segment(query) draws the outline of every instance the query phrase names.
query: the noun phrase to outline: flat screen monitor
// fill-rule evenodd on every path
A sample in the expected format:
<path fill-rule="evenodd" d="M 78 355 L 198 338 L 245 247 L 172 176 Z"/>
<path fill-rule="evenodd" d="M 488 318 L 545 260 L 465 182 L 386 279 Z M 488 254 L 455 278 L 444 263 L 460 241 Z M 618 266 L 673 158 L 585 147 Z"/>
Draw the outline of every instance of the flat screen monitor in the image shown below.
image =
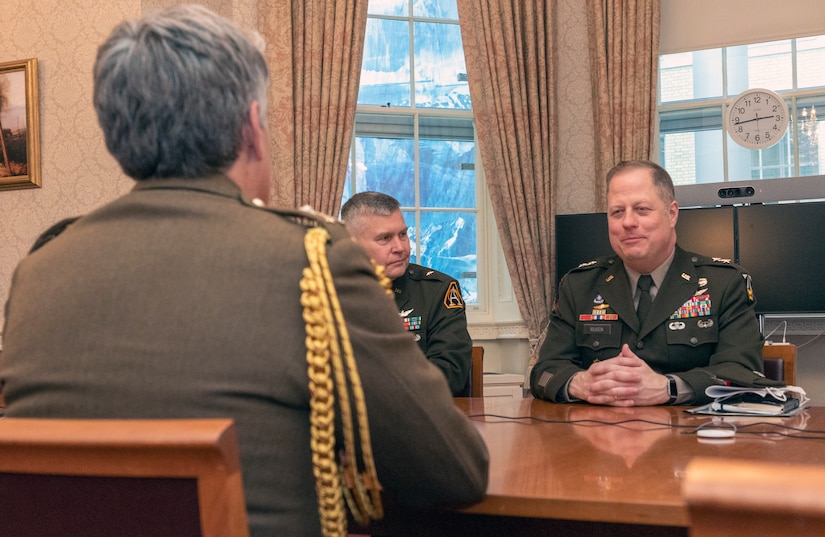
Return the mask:
<path fill-rule="evenodd" d="M 735 223 L 735 208 L 730 206 L 725 207 L 686 209 L 680 209 L 676 228 L 677 234 L 677 242 L 683 249 L 706 256 L 726 258 L 736 262 Z"/>
<path fill-rule="evenodd" d="M 607 230 L 606 213 L 586 213 L 582 214 L 556 215 L 556 256 L 557 282 L 566 272 L 584 262 L 606 255 L 611 255 L 613 251 L 610 245 Z"/>
<path fill-rule="evenodd" d="M 825 202 L 807 202 L 801 203 L 744 206 L 738 208 L 738 244 L 740 263 L 752 276 L 757 312 L 763 314 L 775 314 L 794 313 L 800 314 L 825 312 L 825 278 L 822 274 L 825 266 L 825 241 L 822 236 L 825 229 Z"/>

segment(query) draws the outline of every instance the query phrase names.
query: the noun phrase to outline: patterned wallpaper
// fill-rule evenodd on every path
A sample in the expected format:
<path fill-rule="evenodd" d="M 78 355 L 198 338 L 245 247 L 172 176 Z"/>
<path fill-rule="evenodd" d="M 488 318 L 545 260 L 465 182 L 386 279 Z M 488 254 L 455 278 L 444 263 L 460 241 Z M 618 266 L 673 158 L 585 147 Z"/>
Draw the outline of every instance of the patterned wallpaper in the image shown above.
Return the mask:
<path fill-rule="evenodd" d="M 49 0 L 3 0 L 3 12 L 12 17 L 4 19 L 0 61 L 15 61 L 34 57 L 38 58 L 41 168 L 42 188 L 0 192 L 0 212 L 3 224 L 0 228 L 0 294 L 4 304 L 14 268 L 41 232 L 59 219 L 84 213 L 128 190 L 130 184 L 106 150 L 91 104 L 91 72 L 97 45 L 118 21 L 139 12 L 141 2 L 134 0 L 115 0 L 103 3 L 92 0 L 79 0 L 71 2 L 53 2 Z"/>
<path fill-rule="evenodd" d="M 125 18 L 132 18 L 153 9 L 182 2 L 139 0 L 76 0 L 61 2 L 50 0 L 2 0 L 2 12 L 12 18 L 4 18 L 0 62 L 23 60 L 33 57 L 38 59 L 41 168 L 41 188 L 0 192 L 0 305 L 5 303 L 14 269 L 41 232 L 62 218 L 83 214 L 127 192 L 132 187 L 132 180 L 123 174 L 118 165 L 107 151 L 92 106 L 92 69 L 97 47 L 116 24 Z M 248 27 L 254 26 L 257 15 L 255 0 L 211 0 L 202 3 Z"/>
<path fill-rule="evenodd" d="M 4 305 L 14 268 L 41 232 L 62 218 L 84 214 L 128 191 L 132 184 L 107 152 L 92 106 L 92 68 L 97 46 L 118 22 L 157 8 L 182 2 L 167 0 L 77 0 L 58 2 L 51 0 L 2 0 L 2 12 L 12 16 L 4 20 L 0 62 L 21 60 L 33 57 L 38 58 L 41 168 L 42 188 L 0 192 L 0 302 Z M 585 3 L 578 0 L 557 0 L 565 24 L 557 24 L 559 42 L 564 45 L 565 53 L 559 64 L 562 82 L 559 92 L 561 107 L 559 123 L 563 135 L 560 156 L 559 213 L 593 211 L 592 173 L 593 167 L 592 115 L 590 111 L 589 62 L 587 57 Z M 201 3 L 247 27 L 255 27 L 257 20 L 257 0 L 206 0 Z"/>

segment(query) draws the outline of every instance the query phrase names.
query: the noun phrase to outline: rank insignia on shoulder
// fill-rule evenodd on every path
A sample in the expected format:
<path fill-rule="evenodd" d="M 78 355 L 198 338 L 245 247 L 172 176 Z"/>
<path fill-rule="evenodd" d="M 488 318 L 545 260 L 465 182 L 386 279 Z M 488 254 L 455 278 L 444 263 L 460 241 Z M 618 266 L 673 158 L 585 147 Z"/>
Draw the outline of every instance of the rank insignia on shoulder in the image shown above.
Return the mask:
<path fill-rule="evenodd" d="M 457 281 L 452 281 L 449 285 L 444 297 L 444 305 L 449 309 L 464 309 L 464 304 Z"/>
<path fill-rule="evenodd" d="M 731 263 L 731 260 L 727 258 L 716 257 L 712 257 L 712 259 L 713 261 L 722 263 L 729 264 Z"/>
<path fill-rule="evenodd" d="M 581 263 L 576 267 L 578 268 L 582 268 L 590 266 L 595 264 L 597 263 L 598 262 L 595 260 L 590 261 Z"/>
<path fill-rule="evenodd" d="M 328 223 L 333 223 L 337 222 L 337 219 L 331 216 L 321 212 L 317 211 L 309 205 L 302 205 L 298 210 L 314 217 L 325 221 Z"/>

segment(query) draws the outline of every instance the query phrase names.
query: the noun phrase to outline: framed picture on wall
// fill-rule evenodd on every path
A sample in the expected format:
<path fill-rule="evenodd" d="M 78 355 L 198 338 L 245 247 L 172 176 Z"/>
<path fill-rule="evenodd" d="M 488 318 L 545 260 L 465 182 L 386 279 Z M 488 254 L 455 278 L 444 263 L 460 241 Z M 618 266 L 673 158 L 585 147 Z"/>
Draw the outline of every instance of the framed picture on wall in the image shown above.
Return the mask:
<path fill-rule="evenodd" d="M 30 188 L 37 188 L 41 186 L 40 168 L 40 153 L 37 69 L 37 58 L 23 60 L 0 63 L 0 135 L 0 190 L 8 190 Z"/>

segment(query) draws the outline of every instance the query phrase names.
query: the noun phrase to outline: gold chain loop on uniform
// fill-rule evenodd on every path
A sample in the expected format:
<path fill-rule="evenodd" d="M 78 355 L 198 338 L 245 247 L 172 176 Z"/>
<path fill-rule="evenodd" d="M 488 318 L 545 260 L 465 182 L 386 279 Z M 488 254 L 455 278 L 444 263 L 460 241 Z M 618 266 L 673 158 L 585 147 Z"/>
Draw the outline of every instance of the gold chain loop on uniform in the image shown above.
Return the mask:
<path fill-rule="evenodd" d="M 386 275 L 385 267 L 382 265 L 376 265 L 373 260 L 373 268 L 375 271 L 381 285 L 385 290 L 386 294 L 392 298 L 393 296 L 392 281 Z"/>
<path fill-rule="evenodd" d="M 365 399 L 350 341 L 326 257 L 326 245 L 330 235 L 323 227 L 308 229 L 304 241 L 310 266 L 304 269 L 301 282 L 303 314 L 305 323 L 310 400 L 310 424 L 312 457 L 323 537 L 345 537 L 347 533 L 347 520 L 343 502 L 345 498 L 354 518 L 359 524 L 367 525 L 371 519 L 380 519 L 383 515 L 379 484 L 373 457 Z M 336 391 L 338 395 L 345 447 L 340 454 L 340 468 L 335 456 L 335 403 Z M 360 453 L 356 449 L 351 400 L 355 403 L 360 443 Z M 358 471 L 359 455 L 364 468 L 363 474 Z M 385 287 L 389 281 L 381 281 Z"/>

